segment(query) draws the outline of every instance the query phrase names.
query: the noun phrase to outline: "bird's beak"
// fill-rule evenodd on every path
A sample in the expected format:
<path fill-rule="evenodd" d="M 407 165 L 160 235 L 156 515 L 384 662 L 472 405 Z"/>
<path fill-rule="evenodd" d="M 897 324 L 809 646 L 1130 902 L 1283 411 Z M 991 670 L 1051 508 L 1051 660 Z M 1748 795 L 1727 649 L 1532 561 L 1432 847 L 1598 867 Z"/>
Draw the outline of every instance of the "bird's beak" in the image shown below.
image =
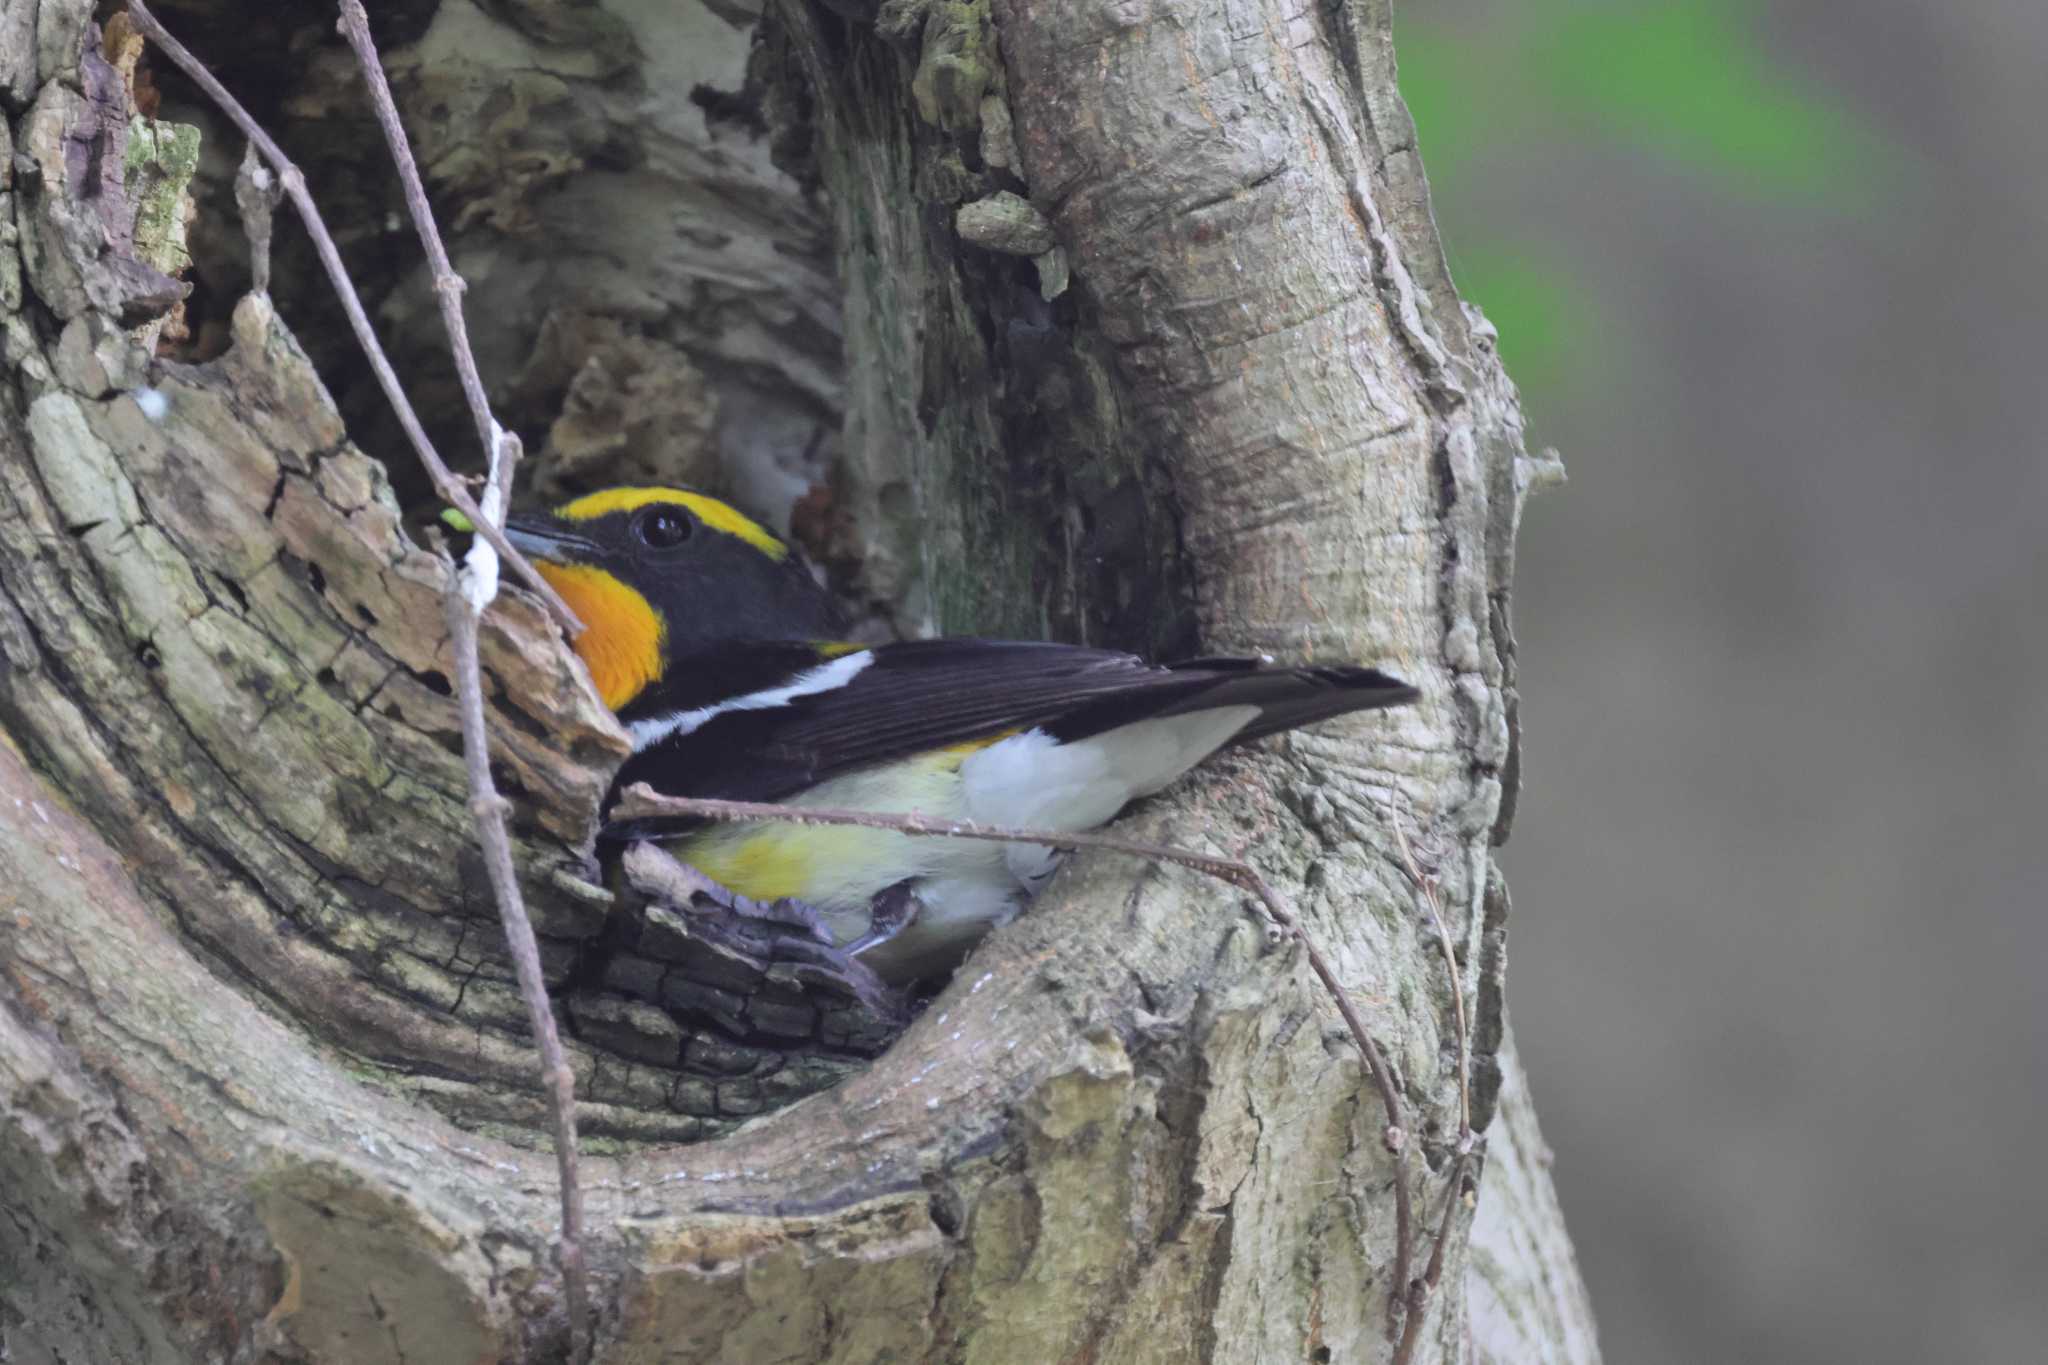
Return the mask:
<path fill-rule="evenodd" d="M 508 517 L 504 527 L 507 538 L 516 549 L 533 560 L 557 563 L 588 562 L 598 556 L 597 546 L 589 539 L 568 529 L 557 518 L 543 514 L 527 514 Z"/>

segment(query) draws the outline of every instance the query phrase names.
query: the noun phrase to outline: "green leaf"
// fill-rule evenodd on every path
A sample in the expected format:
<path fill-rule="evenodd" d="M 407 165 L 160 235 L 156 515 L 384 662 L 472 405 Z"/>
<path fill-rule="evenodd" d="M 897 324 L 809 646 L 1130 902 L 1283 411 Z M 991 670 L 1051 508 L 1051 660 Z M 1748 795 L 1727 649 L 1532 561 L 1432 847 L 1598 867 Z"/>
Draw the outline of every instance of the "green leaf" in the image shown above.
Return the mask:
<path fill-rule="evenodd" d="M 1556 108 L 1590 118 L 1618 139 L 1651 148 L 1731 186 L 1824 194 L 1844 187 L 1858 169 L 1864 146 L 1844 114 L 1803 89 L 1771 60 L 1758 36 L 1748 5 L 1721 0 L 1670 0 L 1636 8 L 1576 8 L 1549 24 L 1532 26 L 1525 52 L 1528 70 L 1541 80 Z"/>
<path fill-rule="evenodd" d="M 1485 21 L 1454 24 L 1408 5 L 1402 9 L 1397 41 L 1401 90 L 1414 117 L 1446 247 L 1460 291 L 1495 321 L 1509 368 L 1526 391 L 1574 381 L 1588 370 L 1587 347 L 1608 331 L 1588 301 L 1598 293 L 1567 264 L 1572 252 L 1544 245 L 1570 227 L 1502 213 L 1481 190 L 1480 179 L 1566 158 L 1597 163 L 1616 143 L 1646 150 L 1692 178 L 1704 191 L 1777 213 L 1858 211 L 1898 159 L 1884 138 L 1776 58 L 1765 41 L 1755 0 L 1528 0 L 1511 7 L 1489 7 Z M 1618 180 L 1640 174 L 1623 166 L 1606 172 Z"/>

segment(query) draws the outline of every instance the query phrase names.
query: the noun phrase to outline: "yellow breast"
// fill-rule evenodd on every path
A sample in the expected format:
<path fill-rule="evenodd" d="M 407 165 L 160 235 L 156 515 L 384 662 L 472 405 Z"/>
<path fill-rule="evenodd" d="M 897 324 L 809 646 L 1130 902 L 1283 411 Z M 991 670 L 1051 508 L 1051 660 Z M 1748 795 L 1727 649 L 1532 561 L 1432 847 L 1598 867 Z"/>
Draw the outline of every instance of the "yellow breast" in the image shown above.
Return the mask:
<path fill-rule="evenodd" d="M 796 899 L 825 910 L 862 909 L 879 891 L 902 880 L 963 866 L 999 863 L 1002 844 L 910 836 L 899 833 L 841 826 L 805 826 L 764 823 L 715 825 L 690 835 L 673 850 L 681 859 L 716 882 L 754 900 Z M 959 767 L 968 756 L 1004 737 L 998 735 L 932 751 L 916 758 L 832 779 L 786 802 L 790 805 L 920 814 L 943 820 L 963 816 Z"/>

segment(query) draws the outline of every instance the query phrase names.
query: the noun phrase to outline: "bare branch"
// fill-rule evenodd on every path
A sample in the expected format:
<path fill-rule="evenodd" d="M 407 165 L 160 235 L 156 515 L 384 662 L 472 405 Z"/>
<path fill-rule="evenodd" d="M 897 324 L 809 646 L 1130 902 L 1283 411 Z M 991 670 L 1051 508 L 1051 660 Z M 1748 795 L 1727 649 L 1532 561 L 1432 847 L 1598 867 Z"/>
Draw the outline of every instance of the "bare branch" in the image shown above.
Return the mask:
<path fill-rule="evenodd" d="M 1392 1365 L 1408 1365 L 1419 1342 L 1429 1300 L 1440 1282 L 1465 1174 L 1475 1140 L 1471 1126 L 1469 1025 L 1461 977 L 1451 937 L 1446 926 L 1435 879 L 1424 874 L 1416 860 L 1402 821 L 1398 816 L 1389 821 L 1394 831 L 1400 866 L 1415 889 L 1434 928 L 1445 963 L 1453 1000 L 1459 1094 L 1459 1133 L 1439 1227 L 1423 1278 L 1405 1287 L 1401 1295 L 1407 1300 L 1407 1316 Z"/>
<path fill-rule="evenodd" d="M 429 263 L 433 283 L 460 383 L 486 453 L 492 452 L 499 434 L 468 339 L 461 298 L 467 285 L 451 266 L 369 29 L 368 18 L 360 0 L 341 0 L 339 29 L 355 53 L 371 95 L 373 107 L 401 181 L 407 205 Z"/>
<path fill-rule="evenodd" d="M 488 472 L 481 500 L 474 499 L 436 453 L 392 370 L 299 171 L 215 77 L 156 21 L 141 0 L 130 0 L 132 21 L 210 96 L 249 139 L 251 151 L 237 180 L 237 196 L 250 237 L 256 288 L 268 286 L 270 208 L 277 190 L 265 184 L 253 157 L 260 152 L 301 216 L 373 369 L 443 498 L 466 514 L 478 538 L 460 570 L 451 563 L 445 600 L 472 813 L 482 854 L 541 1059 L 543 1084 L 552 1112 L 562 1217 L 559 1251 L 574 1362 L 587 1361 L 590 1347 L 587 1275 L 583 1253 L 573 1074 L 561 1045 L 534 935 L 516 876 L 505 818 L 508 803 L 498 794 L 491 773 L 478 652 L 478 617 L 496 593 L 500 555 L 534 587 L 567 631 L 582 629 L 571 610 L 502 534 L 520 445 L 492 419 L 471 352 L 459 303 L 461 288 L 448 263 L 359 5 L 344 3 L 342 26 L 359 58 L 420 234 L 430 258 L 452 350 L 484 444 Z"/>
<path fill-rule="evenodd" d="M 1403 822 L 1396 816 L 1389 821 L 1395 835 L 1400 866 L 1420 897 L 1437 937 L 1447 971 L 1454 1009 L 1454 1022 L 1458 1053 L 1460 1147 L 1469 1150 L 1471 1139 L 1469 1024 L 1461 977 L 1453 944 L 1444 919 L 1436 881 L 1422 872 L 1414 854 Z"/>
<path fill-rule="evenodd" d="M 681 816 L 733 822 L 768 822 L 818 826 L 853 826 L 908 834 L 1112 852 L 1183 866 L 1216 878 L 1256 897 L 1272 921 L 1301 947 L 1310 966 L 1331 997 L 1361 1053 L 1382 1102 L 1387 1120 L 1382 1140 L 1395 1161 L 1396 1244 L 1392 1304 L 1401 1305 L 1412 1255 L 1413 1215 L 1401 1157 L 1406 1145 L 1402 1105 L 1391 1071 L 1330 964 L 1281 897 L 1255 868 L 1245 861 L 1091 832 L 1061 832 L 990 826 L 967 820 L 940 821 L 912 815 L 661 795 L 643 782 L 628 787 L 612 815 L 619 820 Z"/>
<path fill-rule="evenodd" d="M 574 1079 L 563 1052 L 540 963 L 537 944 L 515 875 L 504 817 L 510 805 L 497 792 L 490 771 L 477 646 L 477 612 L 459 588 L 446 595 L 446 615 L 455 660 L 457 693 L 471 796 L 470 806 L 507 942 L 542 1059 L 543 1074 L 552 1113 L 562 1215 L 559 1249 L 571 1335 L 571 1359 L 579 1363 L 589 1358 L 587 1278 L 582 1247 L 582 1209 L 578 1171 Z M 509 489 L 510 476 L 501 479 L 502 488 Z"/>
<path fill-rule="evenodd" d="M 498 524 L 483 516 L 462 481 L 448 468 L 428 438 L 378 340 L 334 242 L 308 192 L 303 175 L 248 112 L 205 66 L 160 24 L 142 0 L 128 0 L 133 25 L 196 83 L 268 161 L 307 229 L 334 290 L 384 392 L 441 498 L 459 510 L 542 600 L 563 629 L 573 637 L 582 630 L 582 623 L 536 569 L 513 547 Z"/>
<path fill-rule="evenodd" d="M 507 516 L 521 446 L 518 437 L 501 429 L 491 412 L 469 342 L 461 304 L 462 282 L 452 271 L 360 3 L 342 0 L 339 26 L 356 55 L 430 266 L 453 358 L 485 452 L 488 475 L 478 503 L 483 520 L 472 522 L 477 533 L 462 569 L 453 573 L 445 604 L 457 674 L 457 688 L 473 819 L 540 1057 L 553 1120 L 562 1224 L 558 1249 L 570 1335 L 570 1360 L 581 1365 L 591 1354 L 589 1295 L 582 1234 L 583 1224 L 573 1074 L 563 1053 L 531 923 L 516 877 L 505 819 L 509 805 L 496 791 L 490 767 L 477 638 L 479 617 L 497 591 L 498 559 L 493 537 Z"/>

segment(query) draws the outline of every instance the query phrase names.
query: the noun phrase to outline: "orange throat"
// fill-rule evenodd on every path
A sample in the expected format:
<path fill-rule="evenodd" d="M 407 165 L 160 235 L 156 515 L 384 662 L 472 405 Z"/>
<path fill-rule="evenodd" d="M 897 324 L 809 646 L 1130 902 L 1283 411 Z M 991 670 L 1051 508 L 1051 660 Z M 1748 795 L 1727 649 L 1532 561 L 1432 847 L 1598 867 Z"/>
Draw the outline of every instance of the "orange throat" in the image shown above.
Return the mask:
<path fill-rule="evenodd" d="M 662 675 L 666 632 L 664 620 L 643 595 L 608 572 L 589 566 L 538 562 L 536 567 L 586 627 L 573 646 L 585 663 L 605 705 L 616 712 Z"/>

